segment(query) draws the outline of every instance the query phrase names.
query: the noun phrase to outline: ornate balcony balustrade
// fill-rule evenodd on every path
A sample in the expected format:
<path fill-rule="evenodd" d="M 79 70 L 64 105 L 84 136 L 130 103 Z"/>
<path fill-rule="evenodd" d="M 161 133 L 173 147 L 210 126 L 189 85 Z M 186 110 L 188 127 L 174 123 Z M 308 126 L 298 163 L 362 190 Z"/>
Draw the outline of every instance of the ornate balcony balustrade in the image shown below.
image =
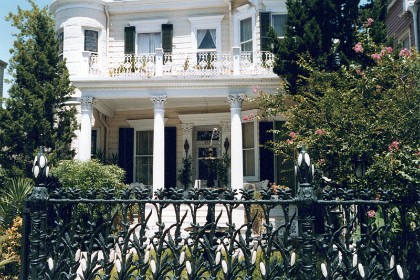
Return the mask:
<path fill-rule="evenodd" d="M 242 75 L 255 75 L 272 74 L 274 62 L 274 55 L 269 52 L 240 52 L 238 48 L 233 48 L 233 52 L 208 52 L 186 53 L 165 53 L 159 48 L 156 53 L 150 54 L 123 54 L 121 55 L 115 54 L 108 57 L 101 57 L 96 54 L 91 54 L 89 60 L 89 74 L 98 76 L 121 77 L 135 76 L 146 77 L 177 76 L 219 76 Z"/>

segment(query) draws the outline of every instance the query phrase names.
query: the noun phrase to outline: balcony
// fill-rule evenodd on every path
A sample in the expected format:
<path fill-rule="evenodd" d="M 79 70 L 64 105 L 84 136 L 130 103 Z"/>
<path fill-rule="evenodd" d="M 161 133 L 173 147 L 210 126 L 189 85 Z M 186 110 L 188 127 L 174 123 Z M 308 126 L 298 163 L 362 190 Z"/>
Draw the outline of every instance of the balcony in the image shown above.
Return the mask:
<path fill-rule="evenodd" d="M 158 77 L 178 77 L 195 76 L 202 77 L 242 75 L 262 75 L 273 74 L 274 56 L 271 52 L 241 52 L 239 48 L 234 47 L 231 52 L 207 52 L 185 53 L 164 53 L 162 49 L 157 49 L 156 53 L 129 55 L 111 55 L 107 58 L 99 56 L 96 54 L 90 54 L 87 60 L 89 64 L 89 75 L 104 77 L 143 77 L 147 78 Z"/>

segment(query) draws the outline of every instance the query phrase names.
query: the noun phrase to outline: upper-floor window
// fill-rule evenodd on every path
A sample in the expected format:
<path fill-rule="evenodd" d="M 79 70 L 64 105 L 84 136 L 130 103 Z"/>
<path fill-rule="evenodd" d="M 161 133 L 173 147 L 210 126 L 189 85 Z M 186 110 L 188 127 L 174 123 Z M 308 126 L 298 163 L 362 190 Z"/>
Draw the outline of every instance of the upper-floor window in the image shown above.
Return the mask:
<path fill-rule="evenodd" d="M 241 51 L 245 51 L 252 52 L 253 50 L 252 28 L 252 18 L 250 17 L 240 21 L 240 43 Z"/>
<path fill-rule="evenodd" d="M 64 41 L 64 32 L 65 31 L 61 30 L 57 33 L 58 49 L 58 55 L 60 60 L 64 59 L 63 58 Z"/>
<path fill-rule="evenodd" d="M 287 20 L 287 15 L 285 14 L 272 14 L 271 21 L 271 25 L 276 33 L 278 37 L 284 37 L 285 35 L 285 27 Z"/>
<path fill-rule="evenodd" d="M 85 30 L 84 33 L 84 51 L 94 52 L 97 53 L 98 51 L 98 31 L 92 30 Z"/>
<path fill-rule="evenodd" d="M 152 33 L 138 33 L 137 40 L 137 44 L 138 48 L 137 49 L 137 53 L 155 53 L 157 48 L 161 48 L 162 46 L 162 39 L 161 32 L 154 32 Z"/>
<path fill-rule="evenodd" d="M 197 31 L 197 49 L 204 50 L 202 49 L 211 50 L 215 50 L 216 48 L 216 29 L 200 29 L 198 30 Z"/>
<path fill-rule="evenodd" d="M 125 54 L 144 53 L 156 53 L 156 49 L 162 48 L 164 52 L 172 52 L 173 25 L 167 23 L 169 19 L 157 19 L 153 20 L 132 21 L 128 23 L 131 26 L 125 27 Z"/>

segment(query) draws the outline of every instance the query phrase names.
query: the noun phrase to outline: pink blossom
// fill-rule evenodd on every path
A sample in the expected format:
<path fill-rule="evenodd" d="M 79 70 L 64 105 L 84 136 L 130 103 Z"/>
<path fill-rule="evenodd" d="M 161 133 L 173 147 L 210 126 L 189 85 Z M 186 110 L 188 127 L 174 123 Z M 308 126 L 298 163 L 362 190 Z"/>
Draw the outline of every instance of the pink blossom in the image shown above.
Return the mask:
<path fill-rule="evenodd" d="M 320 166 L 324 164 L 325 164 L 326 160 L 324 159 L 320 159 L 319 158 L 318 163 Z"/>
<path fill-rule="evenodd" d="M 406 58 L 410 56 L 410 50 L 409 50 L 406 48 L 402 49 L 399 53 L 399 56 L 402 57 L 406 57 Z"/>
<path fill-rule="evenodd" d="M 390 152 L 397 151 L 399 148 L 400 142 L 397 141 L 393 141 L 388 147 L 388 149 Z"/>
<path fill-rule="evenodd" d="M 247 115 L 243 117 L 244 122 L 245 121 L 248 121 L 249 119 L 249 117 Z"/>
<path fill-rule="evenodd" d="M 254 85 L 252 90 L 254 94 L 257 94 L 258 90 L 258 85 Z"/>
<path fill-rule="evenodd" d="M 297 135 L 297 133 L 296 133 L 292 131 L 292 132 L 289 133 L 289 137 L 292 137 L 290 138 L 295 139 Z"/>
<path fill-rule="evenodd" d="M 381 55 L 376 53 L 372 54 L 371 57 L 375 60 L 380 60 L 381 59 Z"/>
<path fill-rule="evenodd" d="M 357 69 L 356 72 L 359 76 L 361 74 L 361 70 L 359 69 Z"/>
<path fill-rule="evenodd" d="M 376 216 L 376 211 L 374 210 L 369 210 L 367 213 L 369 218 L 372 218 Z"/>
<path fill-rule="evenodd" d="M 288 144 L 293 144 L 293 140 L 289 139 L 287 139 L 286 142 Z"/>
<path fill-rule="evenodd" d="M 250 113 L 249 117 L 250 119 L 251 120 L 255 118 L 255 117 L 254 113 Z"/>
<path fill-rule="evenodd" d="M 316 135 L 325 135 L 326 133 L 326 131 L 322 129 L 317 129 L 315 132 Z"/>
<path fill-rule="evenodd" d="M 362 42 L 358 42 L 353 48 L 356 53 L 360 53 L 363 52 L 363 47 L 361 43 Z"/>
<path fill-rule="evenodd" d="M 371 26 L 372 24 L 373 22 L 374 24 L 374 20 L 372 18 L 368 18 L 367 21 L 367 26 Z"/>
<path fill-rule="evenodd" d="M 387 47 L 385 48 L 388 54 L 392 53 L 393 52 L 393 48 L 391 47 Z"/>

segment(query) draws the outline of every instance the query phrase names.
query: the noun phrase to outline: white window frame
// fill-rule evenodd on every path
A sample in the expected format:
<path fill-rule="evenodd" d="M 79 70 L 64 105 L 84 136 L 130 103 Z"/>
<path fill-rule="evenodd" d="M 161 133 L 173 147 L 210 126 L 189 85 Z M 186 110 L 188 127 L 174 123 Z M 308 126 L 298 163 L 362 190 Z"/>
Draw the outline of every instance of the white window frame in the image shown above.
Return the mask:
<path fill-rule="evenodd" d="M 138 53 L 138 38 L 139 34 L 148 33 L 160 33 L 162 37 L 162 24 L 167 24 L 169 20 L 167 19 L 153 19 L 155 20 L 150 20 L 130 21 L 129 24 L 131 26 L 135 26 L 136 33 L 135 36 L 135 51 L 137 55 Z"/>
<path fill-rule="evenodd" d="M 270 19 L 271 25 L 274 29 L 273 20 L 273 16 L 280 15 L 285 15 L 287 18 L 287 13 L 281 12 L 274 12 L 270 14 Z M 286 36 L 278 36 L 278 38 L 282 39 Z"/>
<path fill-rule="evenodd" d="M 248 123 L 253 122 L 254 124 L 254 159 L 255 163 L 254 172 L 254 176 L 246 176 L 244 175 L 243 179 L 248 182 L 255 182 L 259 181 L 260 172 L 259 159 L 259 132 L 258 134 L 259 128 L 259 123 L 257 119 L 258 110 L 248 110 L 246 111 L 242 111 L 241 114 L 242 123 Z M 252 114 L 256 117 L 251 120 L 244 120 L 244 117 Z M 244 149 L 244 147 L 242 147 L 242 152 Z"/>
<path fill-rule="evenodd" d="M 235 9 L 237 10 L 235 14 L 234 15 L 233 25 L 234 31 L 234 46 L 236 47 L 240 47 L 240 22 L 245 19 L 250 18 L 252 18 L 252 41 L 253 51 L 254 53 L 257 48 L 256 31 L 255 24 L 256 26 L 256 21 L 255 10 L 248 4 L 247 4 Z"/>
<path fill-rule="evenodd" d="M 222 49 L 222 21 L 225 15 L 216 15 L 214 16 L 210 16 L 192 17 L 188 18 L 191 24 L 191 48 L 194 52 L 198 52 L 197 32 L 198 30 L 211 29 L 216 29 L 216 52 L 220 52 Z M 204 49 L 200 49 L 200 51 L 205 51 Z"/>
<path fill-rule="evenodd" d="M 409 45 L 408 49 L 411 49 L 411 42 L 410 29 L 407 29 L 402 35 L 398 37 L 398 43 L 400 43 L 405 40 L 408 39 Z"/>
<path fill-rule="evenodd" d="M 102 34 L 101 29 L 93 27 L 84 26 L 83 28 L 82 26 L 82 34 L 83 40 L 82 51 L 86 53 L 99 54 L 101 47 L 100 40 L 101 42 L 101 36 Z M 94 31 L 98 33 L 97 44 L 97 52 L 91 51 L 89 51 L 85 50 L 85 39 L 86 41 L 85 31 Z M 64 46 L 63 47 L 64 49 Z"/>

